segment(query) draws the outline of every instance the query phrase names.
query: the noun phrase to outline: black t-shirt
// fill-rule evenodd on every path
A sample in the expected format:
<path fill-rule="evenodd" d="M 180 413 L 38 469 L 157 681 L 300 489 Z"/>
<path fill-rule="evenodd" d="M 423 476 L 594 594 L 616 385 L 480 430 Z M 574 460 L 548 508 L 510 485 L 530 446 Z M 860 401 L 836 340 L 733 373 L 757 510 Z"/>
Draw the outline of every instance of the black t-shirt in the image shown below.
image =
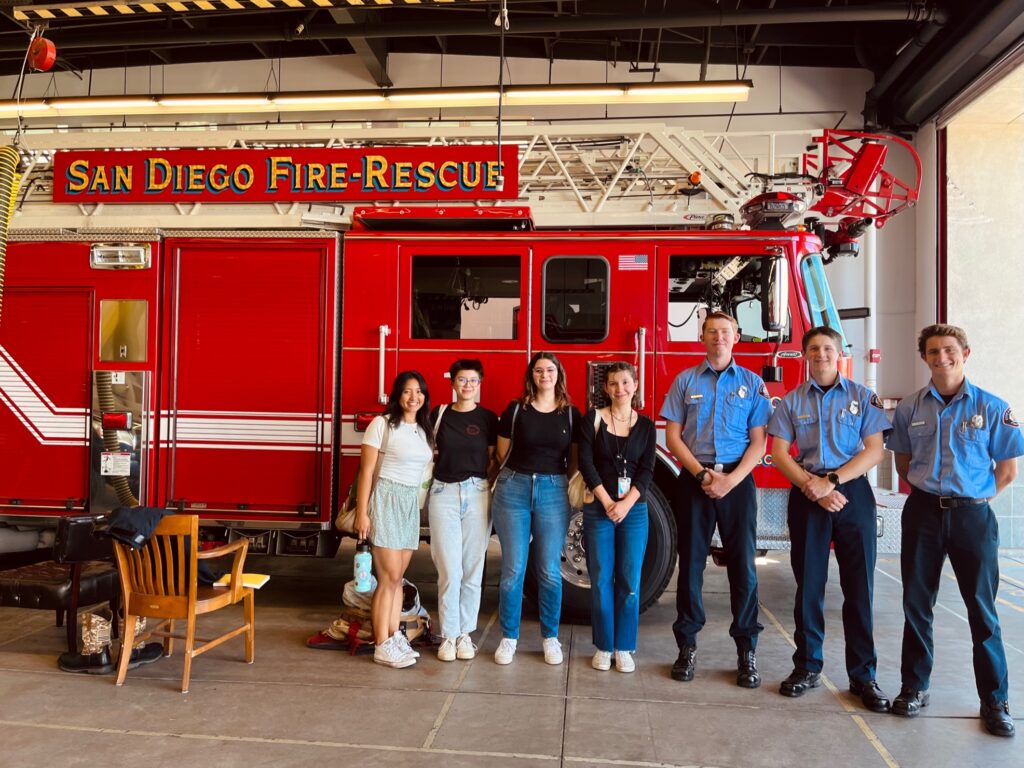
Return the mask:
<path fill-rule="evenodd" d="M 494 412 L 479 405 L 471 411 L 459 412 L 449 405 L 442 416 L 440 426 L 437 431 L 437 457 L 432 475 L 439 481 L 448 483 L 461 482 L 472 477 L 487 478 L 488 446 L 495 446 L 498 433 L 498 417 Z M 432 409 L 430 417 L 431 427 L 435 425 L 439 407 Z"/>
<path fill-rule="evenodd" d="M 512 439 L 511 453 L 505 466 L 515 471 L 541 474 L 565 474 L 571 443 L 578 443 L 581 415 L 576 407 L 544 413 L 535 410 L 530 405 L 520 406 L 515 417 L 515 434 L 512 436 L 512 421 L 517 401 L 512 401 L 502 414 L 498 432 L 499 436 Z"/>

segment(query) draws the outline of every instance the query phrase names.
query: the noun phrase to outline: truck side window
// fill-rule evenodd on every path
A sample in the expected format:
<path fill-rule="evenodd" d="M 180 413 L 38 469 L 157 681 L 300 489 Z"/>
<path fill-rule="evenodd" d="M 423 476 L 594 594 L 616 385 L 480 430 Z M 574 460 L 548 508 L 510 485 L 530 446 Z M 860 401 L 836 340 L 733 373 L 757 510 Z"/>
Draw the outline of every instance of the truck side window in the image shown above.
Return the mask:
<path fill-rule="evenodd" d="M 516 339 L 520 304 L 520 257 L 514 256 L 432 256 L 412 257 L 411 336 L 415 339 Z"/>
<path fill-rule="evenodd" d="M 544 263 L 543 278 L 542 336 L 547 341 L 555 343 L 599 343 L 606 339 L 608 332 L 608 317 L 609 265 L 605 259 L 597 257 L 552 257 Z"/>
<path fill-rule="evenodd" d="M 770 332 L 762 327 L 761 271 L 770 261 L 752 256 L 690 256 L 672 255 L 669 265 L 668 304 L 669 341 L 698 341 L 703 320 L 708 312 L 723 311 L 736 317 L 740 332 L 740 341 L 753 342 L 779 342 L 779 332 Z M 791 337 L 791 316 L 782 332 L 780 341 L 789 341 Z"/>
<path fill-rule="evenodd" d="M 847 348 L 847 342 L 838 313 L 825 273 L 821 255 L 816 253 L 811 253 L 801 261 L 801 274 L 804 283 L 808 308 L 812 327 L 825 326 L 832 328 L 839 332 L 843 338 L 842 347 Z"/>

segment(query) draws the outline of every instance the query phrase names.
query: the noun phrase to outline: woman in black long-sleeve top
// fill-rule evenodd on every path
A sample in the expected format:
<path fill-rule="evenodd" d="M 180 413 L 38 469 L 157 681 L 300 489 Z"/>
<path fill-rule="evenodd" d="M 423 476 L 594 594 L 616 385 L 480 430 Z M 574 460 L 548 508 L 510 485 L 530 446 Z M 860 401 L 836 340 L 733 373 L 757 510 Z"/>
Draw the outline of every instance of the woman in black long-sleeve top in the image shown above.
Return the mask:
<path fill-rule="evenodd" d="M 635 368 L 628 363 L 620 362 L 609 367 L 605 388 L 611 402 L 610 407 L 589 411 L 581 424 L 579 456 L 580 471 L 595 500 L 584 506 L 584 532 L 591 585 L 593 642 L 597 649 L 591 664 L 597 670 L 610 670 L 613 653 L 616 669 L 622 672 L 633 672 L 638 628 L 640 576 L 648 535 L 647 489 L 653 479 L 656 437 L 654 423 L 633 409 L 637 387 Z"/>

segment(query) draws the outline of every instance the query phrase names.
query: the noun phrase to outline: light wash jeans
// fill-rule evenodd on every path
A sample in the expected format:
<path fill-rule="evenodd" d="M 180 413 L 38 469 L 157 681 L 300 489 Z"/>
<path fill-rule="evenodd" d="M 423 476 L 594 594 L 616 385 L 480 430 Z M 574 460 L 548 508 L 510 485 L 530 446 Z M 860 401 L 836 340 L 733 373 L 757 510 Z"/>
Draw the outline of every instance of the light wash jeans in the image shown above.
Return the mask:
<path fill-rule="evenodd" d="M 542 638 L 558 637 L 562 594 L 562 579 L 560 571 L 561 550 L 566 536 L 570 509 L 567 494 L 567 479 L 565 475 L 528 474 L 505 469 L 499 475 L 493 502 L 494 525 L 502 547 L 502 563 L 499 599 L 499 616 L 503 637 L 514 639 L 519 637 L 524 582 L 532 534 L 534 545 L 535 566 L 539 585 L 539 612 Z"/>
<path fill-rule="evenodd" d="M 431 554 L 438 573 L 438 595 L 440 630 L 442 636 L 453 639 L 476 630 L 481 596 L 481 584 L 491 525 L 489 510 L 490 495 L 487 479 L 472 478 L 456 483 L 446 483 L 434 480 L 430 489 L 428 506 Z"/>

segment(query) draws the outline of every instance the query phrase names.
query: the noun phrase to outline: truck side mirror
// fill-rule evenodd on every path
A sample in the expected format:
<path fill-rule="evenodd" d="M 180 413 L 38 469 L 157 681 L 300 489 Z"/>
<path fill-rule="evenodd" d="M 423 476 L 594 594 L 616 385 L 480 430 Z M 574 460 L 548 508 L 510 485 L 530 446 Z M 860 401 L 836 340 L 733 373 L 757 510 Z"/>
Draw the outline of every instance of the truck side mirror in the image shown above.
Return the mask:
<path fill-rule="evenodd" d="M 784 329 L 788 318 L 788 266 L 784 255 L 774 257 L 765 257 L 765 262 L 761 272 L 761 290 L 762 326 L 766 331 L 779 332 Z"/>

